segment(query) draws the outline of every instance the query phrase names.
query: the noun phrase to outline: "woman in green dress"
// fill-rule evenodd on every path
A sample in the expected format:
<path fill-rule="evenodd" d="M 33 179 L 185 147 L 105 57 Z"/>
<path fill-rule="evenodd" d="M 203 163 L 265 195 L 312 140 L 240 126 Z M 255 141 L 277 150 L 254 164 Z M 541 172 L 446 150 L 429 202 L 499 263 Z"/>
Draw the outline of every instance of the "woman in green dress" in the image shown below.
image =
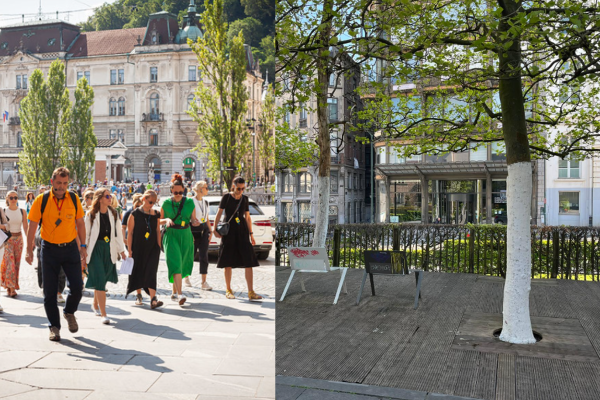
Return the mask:
<path fill-rule="evenodd" d="M 195 210 L 195 205 L 192 198 L 187 198 L 183 196 L 184 192 L 183 177 L 178 174 L 173 174 L 171 181 L 171 191 L 172 197 L 164 201 L 161 210 L 161 224 L 166 224 L 167 228 L 163 240 L 163 245 L 167 263 L 169 276 L 169 282 L 173 283 L 174 289 L 174 294 L 171 299 L 178 301 L 179 305 L 183 305 L 186 299 L 182 292 L 182 279 L 191 275 L 193 267 L 194 255 L 194 246 L 193 237 L 190 227 L 192 225 L 197 226 L 201 223 L 196 219 Z"/>

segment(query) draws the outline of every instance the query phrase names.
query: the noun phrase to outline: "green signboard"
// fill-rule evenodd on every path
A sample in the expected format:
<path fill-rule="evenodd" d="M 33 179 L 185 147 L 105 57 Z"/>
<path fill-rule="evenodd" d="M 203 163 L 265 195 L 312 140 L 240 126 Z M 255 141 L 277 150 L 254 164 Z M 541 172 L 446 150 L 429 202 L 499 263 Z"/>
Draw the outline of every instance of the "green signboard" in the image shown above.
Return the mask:
<path fill-rule="evenodd" d="M 184 159 L 183 163 L 183 167 L 184 171 L 193 171 L 194 164 L 195 160 L 193 158 L 189 157 L 188 157 Z"/>

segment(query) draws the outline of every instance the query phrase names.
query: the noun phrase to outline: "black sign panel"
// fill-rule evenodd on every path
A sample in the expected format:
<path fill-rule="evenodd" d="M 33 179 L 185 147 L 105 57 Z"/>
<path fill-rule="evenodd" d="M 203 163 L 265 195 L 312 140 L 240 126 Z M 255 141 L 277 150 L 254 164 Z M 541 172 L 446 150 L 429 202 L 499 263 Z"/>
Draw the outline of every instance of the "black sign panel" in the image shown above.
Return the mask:
<path fill-rule="evenodd" d="M 407 274 L 405 251 L 364 251 L 365 263 L 365 268 L 367 273 L 372 274 L 385 274 L 389 275 L 398 274 Z"/>

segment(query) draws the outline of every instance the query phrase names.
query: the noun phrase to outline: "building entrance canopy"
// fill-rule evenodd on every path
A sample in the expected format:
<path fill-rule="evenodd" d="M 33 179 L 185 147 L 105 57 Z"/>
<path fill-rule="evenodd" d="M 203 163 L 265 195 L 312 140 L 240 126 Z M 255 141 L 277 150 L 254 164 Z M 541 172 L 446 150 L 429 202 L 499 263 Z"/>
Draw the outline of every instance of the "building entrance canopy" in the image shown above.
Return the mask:
<path fill-rule="evenodd" d="M 507 179 L 508 173 L 506 161 L 493 161 L 488 162 L 463 162 L 441 163 L 413 163 L 381 164 L 377 166 L 377 170 L 387 177 L 398 179 L 425 179 L 429 180 L 438 179 L 485 179 L 489 176 L 495 179 Z"/>
<path fill-rule="evenodd" d="M 377 166 L 380 191 L 378 203 L 380 222 L 417 222 L 430 223 L 434 222 L 463 224 L 468 223 L 493 223 L 497 214 L 506 215 L 506 180 L 508 176 L 507 162 L 503 160 L 499 161 L 437 163 L 433 162 L 382 164 Z M 500 222 L 505 223 L 505 218 L 499 218 Z"/>

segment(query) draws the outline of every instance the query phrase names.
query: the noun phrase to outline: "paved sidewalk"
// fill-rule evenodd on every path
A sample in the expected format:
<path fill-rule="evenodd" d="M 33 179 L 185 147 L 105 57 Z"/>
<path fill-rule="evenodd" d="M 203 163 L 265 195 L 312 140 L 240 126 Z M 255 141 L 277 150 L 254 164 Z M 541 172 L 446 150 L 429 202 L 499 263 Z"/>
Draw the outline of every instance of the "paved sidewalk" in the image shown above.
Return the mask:
<path fill-rule="evenodd" d="M 255 291 L 266 298 L 262 303 L 248 302 L 243 270 L 234 270 L 233 286 L 238 299 L 226 300 L 223 273 L 215 267 L 216 260 L 211 260 L 208 282 L 215 288 L 209 292 L 199 290 L 200 276 L 196 262 L 192 279 L 193 287 L 184 290 L 189 303 L 182 307 L 170 300 L 170 287 L 163 253 L 158 275 L 158 293 L 165 306 L 158 310 L 150 310 L 148 296 L 144 294 L 144 306 L 135 306 L 133 297 L 124 298 L 127 276 L 119 275 L 119 284 L 108 286 L 107 313 L 113 324 L 104 326 L 91 310 L 92 292 L 86 289 L 78 312 L 79 332 L 71 335 L 64 321 L 60 343 L 49 342 L 41 291 L 37 286 L 36 270 L 22 260 L 19 296 L 15 299 L 8 298 L 2 289 L 0 300 L 5 312 L 0 315 L 0 399 L 111 399 L 123 397 L 129 400 L 142 399 L 212 400 L 223 399 L 275 399 L 275 339 L 274 262 L 272 256 L 259 267 L 254 269 Z"/>
<path fill-rule="evenodd" d="M 351 383 L 330 381 L 297 377 L 277 376 L 276 381 L 276 391 L 278 400 L 477 400 L 477 399 L 419 391 Z"/>

